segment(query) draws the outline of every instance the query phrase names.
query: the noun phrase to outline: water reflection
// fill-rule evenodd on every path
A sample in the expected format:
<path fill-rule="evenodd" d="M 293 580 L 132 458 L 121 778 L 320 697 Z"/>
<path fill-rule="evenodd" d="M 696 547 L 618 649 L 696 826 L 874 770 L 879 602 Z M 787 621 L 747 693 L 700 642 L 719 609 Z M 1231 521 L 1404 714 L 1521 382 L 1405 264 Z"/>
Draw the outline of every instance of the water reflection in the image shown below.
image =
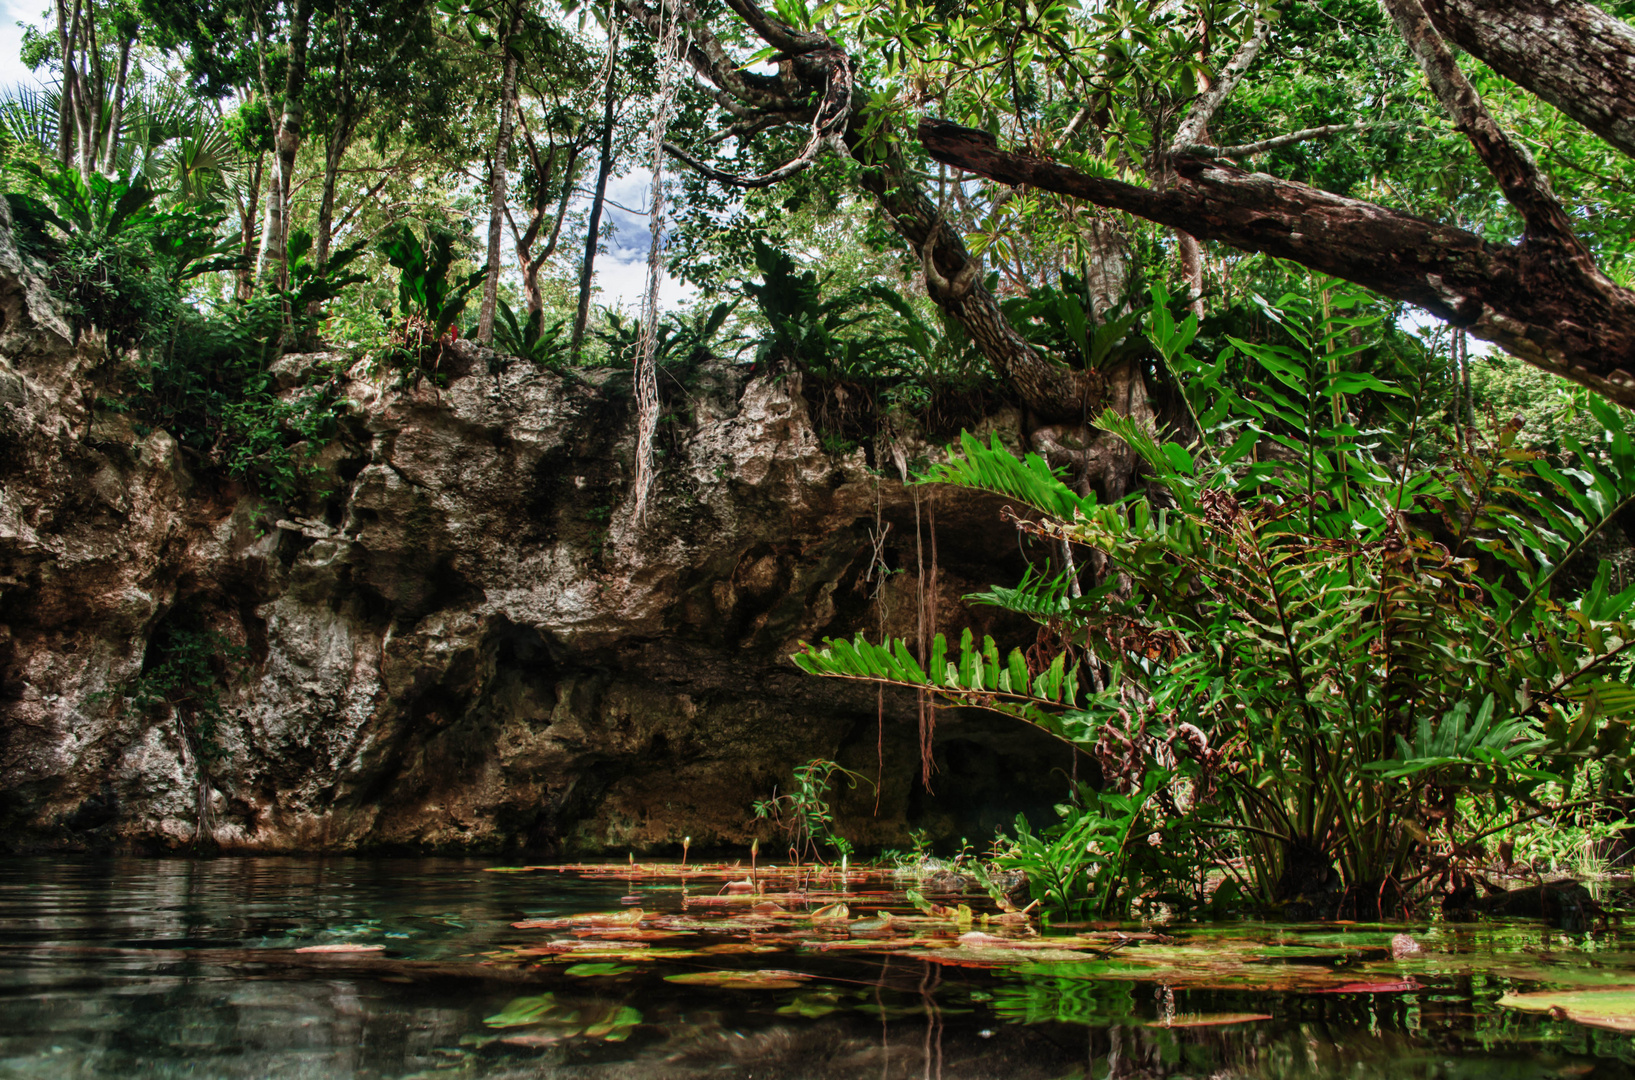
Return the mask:
<path fill-rule="evenodd" d="M 512 922 L 618 908 L 621 897 L 636 896 L 647 910 L 679 910 L 681 885 L 485 873 L 480 861 L 319 859 L 167 860 L 15 859 L 0 863 L 0 1077 L 546 1077 L 623 1078 L 763 1077 L 931 1080 L 1106 1078 L 1548 1078 L 1629 1076 L 1635 1059 L 1629 1037 L 1497 1008 L 1498 995 L 1517 982 L 1507 971 L 1420 976 L 1421 988 L 1409 993 L 1332 993 L 1207 990 L 1045 973 L 1031 976 L 863 953 L 775 954 L 767 967 L 799 966 L 803 978 L 756 990 L 669 982 L 664 975 L 722 967 L 754 968 L 755 955 L 727 951 L 642 965 L 594 959 L 572 964 L 494 966 L 485 955 L 534 940 Z M 1599 954 L 1529 929 L 1528 947 L 1579 950 L 1587 969 L 1624 963 L 1614 940 Z M 339 943 L 383 946 L 371 954 L 296 953 L 295 948 Z M 1459 949 L 1495 949 L 1487 930 L 1446 935 Z M 1232 1014 L 1272 1017 L 1222 1026 L 1163 1027 Z"/>

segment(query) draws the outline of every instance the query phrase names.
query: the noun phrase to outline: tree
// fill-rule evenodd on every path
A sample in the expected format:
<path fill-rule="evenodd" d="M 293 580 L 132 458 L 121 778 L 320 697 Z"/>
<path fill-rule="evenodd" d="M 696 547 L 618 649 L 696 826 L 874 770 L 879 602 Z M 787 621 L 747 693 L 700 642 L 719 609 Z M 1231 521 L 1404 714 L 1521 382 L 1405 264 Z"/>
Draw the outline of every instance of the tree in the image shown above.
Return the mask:
<path fill-rule="evenodd" d="M 355 137 L 376 111 L 407 108 L 416 96 L 417 87 L 444 80 L 443 64 L 431 45 L 430 0 L 401 0 L 385 3 L 362 3 L 357 0 L 338 0 L 319 20 L 310 98 L 314 119 L 324 124 L 323 176 L 315 232 L 315 264 L 321 268 L 327 264 L 333 241 L 337 188 L 340 166 Z"/>
<path fill-rule="evenodd" d="M 570 352 L 576 363 L 580 357 L 589 317 L 595 259 L 600 243 L 600 227 L 605 201 L 607 184 L 615 162 L 614 148 L 620 32 L 618 20 L 610 18 L 607 29 L 608 37 L 602 79 L 603 114 L 601 123 L 596 177 L 588 219 L 584 249 L 579 274 L 578 298 L 570 340 Z"/>
<path fill-rule="evenodd" d="M 1164 187 L 1145 187 L 1058 163 L 1036 153 L 1002 151 L 992 134 L 929 119 L 920 124 L 921 143 L 936 160 L 1003 183 L 1064 194 L 1240 248 L 1277 255 L 1423 308 L 1534 365 L 1582 383 L 1626 405 L 1635 405 L 1635 294 L 1606 274 L 1529 150 L 1498 124 L 1452 53 L 1450 39 L 1599 134 L 1624 154 L 1635 153 L 1628 118 L 1635 110 L 1635 29 L 1582 2 L 1504 4 L 1493 1 L 1384 0 L 1386 8 L 1435 97 L 1521 220 L 1521 237 L 1508 244 L 1374 203 L 1241 169 L 1228 160 L 1249 156 L 1260 147 L 1211 148 L 1182 128 L 1170 146 Z M 1249 70 L 1272 28 L 1270 20 L 1238 52 L 1231 66 L 1239 79 Z M 1281 137 L 1290 142 L 1334 132 L 1291 132 Z"/>

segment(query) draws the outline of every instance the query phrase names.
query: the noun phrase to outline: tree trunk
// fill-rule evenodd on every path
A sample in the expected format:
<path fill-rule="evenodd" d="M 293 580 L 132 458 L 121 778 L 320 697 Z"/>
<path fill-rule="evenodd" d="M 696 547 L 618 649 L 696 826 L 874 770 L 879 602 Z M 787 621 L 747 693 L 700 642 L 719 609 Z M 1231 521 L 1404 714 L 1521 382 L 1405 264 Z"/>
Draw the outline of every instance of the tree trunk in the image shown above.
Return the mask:
<path fill-rule="evenodd" d="M 502 257 L 502 229 L 507 197 L 508 167 L 517 94 L 517 74 L 518 56 L 511 44 L 522 28 L 522 9 L 519 2 L 514 10 L 506 32 L 500 42 L 503 58 L 499 129 L 497 133 L 490 174 L 490 212 L 487 240 L 487 265 L 476 333 L 477 340 L 483 344 L 492 344 Z"/>
<path fill-rule="evenodd" d="M 300 99 L 304 91 L 307 71 L 306 56 L 311 14 L 310 0 L 295 0 L 291 15 L 288 61 L 281 113 L 274 135 L 277 197 L 269 199 L 266 237 L 263 245 L 264 259 L 272 264 L 270 268 L 279 289 L 288 289 L 287 245 L 292 184 L 297 155 L 301 145 L 304 114 Z"/>
<path fill-rule="evenodd" d="M 335 116 L 326 137 L 324 169 L 315 243 L 315 265 L 321 272 L 327 265 L 332 244 L 335 197 L 339 165 L 350 143 L 358 121 L 357 101 L 352 86 L 353 65 L 352 60 L 351 11 L 347 5 L 337 5 L 336 18 L 340 57 L 335 74 L 337 83 Z"/>
<path fill-rule="evenodd" d="M 75 73 L 70 35 L 71 22 L 65 0 L 55 0 L 59 52 L 62 69 L 62 82 L 59 97 L 58 161 L 65 167 L 73 162 L 75 119 L 74 107 Z"/>
<path fill-rule="evenodd" d="M 1202 300 L 1203 286 L 1203 256 L 1202 247 L 1196 237 L 1184 230 L 1176 229 L 1178 251 L 1182 273 L 1187 283 L 1188 293 L 1187 299 L 1194 314 L 1201 318 L 1204 314 L 1204 305 Z"/>
<path fill-rule="evenodd" d="M 267 203 L 255 268 L 255 281 L 259 283 L 267 280 L 270 273 L 277 273 L 268 267 L 276 244 L 274 237 L 281 235 L 282 226 L 281 189 L 278 170 L 278 163 L 276 152 L 272 158 L 271 166 L 267 171 L 264 197 Z"/>
<path fill-rule="evenodd" d="M 581 148 L 575 145 L 570 148 L 563 175 L 561 194 L 557 201 L 550 231 L 543 246 L 536 253 L 535 249 L 548 207 L 544 197 L 543 183 L 549 171 L 541 171 L 535 154 L 536 172 L 541 176 L 541 189 L 535 199 L 528 228 L 516 237 L 518 262 L 523 271 L 523 289 L 528 319 L 543 315 L 543 297 L 538 278 L 544 265 L 555 254 L 566 214 L 574 194 Z"/>
<path fill-rule="evenodd" d="M 332 245 L 334 209 L 339 164 L 350 141 L 350 131 L 334 130 L 326 141 L 324 171 L 315 239 L 315 266 L 321 271 L 327 264 Z"/>
<path fill-rule="evenodd" d="M 586 242 L 580 273 L 578 302 L 570 343 L 571 356 L 574 363 L 579 363 L 589 315 L 595 259 L 599 245 L 600 224 L 604 206 L 606 187 L 613 163 L 613 144 L 615 105 L 615 83 L 617 55 L 615 50 L 609 61 L 609 69 L 605 97 L 604 120 L 599 157 L 598 173 L 588 220 Z"/>
<path fill-rule="evenodd" d="M 1511 246 L 1492 244 L 1464 230 L 1194 156 L 1174 160 L 1174 182 L 1163 191 L 1087 176 L 1043 159 L 1001 151 L 990 134 L 936 120 L 920 123 L 920 140 L 934 159 L 1012 186 L 1025 185 L 1082 199 L 1237 247 L 1285 258 L 1420 307 L 1534 365 L 1576 381 L 1635 408 L 1635 295 L 1613 282 L 1568 246 L 1542 235 Z"/>
<path fill-rule="evenodd" d="M 245 186 L 247 197 L 240 207 L 241 264 L 235 272 L 236 283 L 235 298 L 241 302 L 248 302 L 253 296 L 259 268 L 252 265 L 252 256 L 256 247 L 255 224 L 257 218 L 265 153 L 258 155 L 249 171 L 249 181 Z"/>
<path fill-rule="evenodd" d="M 110 174 L 115 171 L 123 114 L 131 49 L 134 43 L 134 37 L 124 37 L 121 42 L 118 66 L 103 152 L 103 170 Z"/>

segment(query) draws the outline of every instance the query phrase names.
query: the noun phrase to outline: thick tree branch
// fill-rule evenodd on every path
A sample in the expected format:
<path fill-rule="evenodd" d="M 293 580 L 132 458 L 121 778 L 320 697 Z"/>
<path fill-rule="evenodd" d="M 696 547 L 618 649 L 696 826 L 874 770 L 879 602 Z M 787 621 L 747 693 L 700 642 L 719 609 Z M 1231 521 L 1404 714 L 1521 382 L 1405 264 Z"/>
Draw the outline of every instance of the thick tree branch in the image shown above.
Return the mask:
<path fill-rule="evenodd" d="M 1442 33 L 1504 76 L 1531 91 L 1630 156 L 1635 156 L 1635 28 L 1594 4 L 1576 0 L 1422 0 L 1427 13 Z"/>
<path fill-rule="evenodd" d="M 1419 0 L 1382 0 L 1420 65 L 1434 94 L 1456 126 L 1465 135 L 1510 202 L 1519 210 L 1530 236 L 1553 239 L 1587 258 L 1588 254 L 1574 234 L 1570 220 L 1551 189 L 1548 180 L 1524 148 L 1510 139 L 1488 112 L 1478 94 L 1460 70 L 1451 52 Z"/>
<path fill-rule="evenodd" d="M 919 127 L 922 144 L 934 159 L 1012 186 L 1025 185 L 1082 199 L 1240 248 L 1286 258 L 1423 308 L 1537 366 L 1566 376 L 1635 408 L 1635 292 L 1617 286 L 1590 263 L 1565 257 L 1555 244 L 1494 245 L 1466 231 L 1299 184 L 1194 157 L 1177 159 L 1173 182 L 1162 191 L 1089 176 L 1044 159 L 1002 151 L 989 133 L 938 121 L 924 121 Z"/>
<path fill-rule="evenodd" d="M 749 177 L 739 176 L 716 168 L 692 156 L 674 144 L 665 141 L 664 146 L 665 152 L 700 174 L 725 186 L 747 189 L 757 189 L 769 187 L 798 175 L 816 162 L 817 147 L 809 147 L 807 152 L 766 173 Z"/>
<path fill-rule="evenodd" d="M 790 96 L 777 78 L 746 71 L 725 49 L 693 6 L 685 0 L 676 0 L 678 14 L 688 29 L 687 62 L 702 76 L 722 91 L 746 105 L 756 108 L 788 109 L 798 107 L 800 103 Z M 661 13 L 643 0 L 620 0 L 619 7 L 626 15 L 656 34 L 661 22 Z"/>
<path fill-rule="evenodd" d="M 725 0 L 727 6 L 742 18 L 751 28 L 771 46 L 789 55 L 796 55 L 834 47 L 832 42 L 824 35 L 800 31 L 770 16 L 752 0 Z"/>

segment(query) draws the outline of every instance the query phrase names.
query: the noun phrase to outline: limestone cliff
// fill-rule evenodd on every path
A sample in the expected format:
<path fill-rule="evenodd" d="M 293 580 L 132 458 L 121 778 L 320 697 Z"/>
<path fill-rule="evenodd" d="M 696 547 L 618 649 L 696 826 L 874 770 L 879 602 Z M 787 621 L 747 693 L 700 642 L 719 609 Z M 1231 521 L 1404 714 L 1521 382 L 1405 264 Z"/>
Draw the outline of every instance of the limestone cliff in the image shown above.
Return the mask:
<path fill-rule="evenodd" d="M 739 845 L 758 832 L 749 809 L 809 757 L 834 757 L 884 784 L 843 793 L 843 831 L 863 845 L 904 844 L 910 826 L 979 842 L 1021 809 L 1046 816 L 1072 762 L 1064 747 L 1004 721 L 946 711 L 939 718 L 935 796 L 918 786 L 917 716 L 912 698 L 886 694 L 882 725 L 873 688 L 804 677 L 786 659 L 796 640 L 869 628 L 912 632 L 920 561 L 930 559 L 930 533 L 909 489 L 866 467 L 863 453 L 826 453 L 795 376 L 754 377 L 734 365 L 705 368 L 680 394 L 687 420 L 671 428 L 646 519 L 632 522 L 626 502 L 634 431 L 628 375 L 604 370 L 566 378 L 517 362 L 492 375 L 488 357 L 469 347 L 448 386 L 396 387 L 359 365 L 337 376 L 348 405 L 340 433 L 313 457 L 318 472 L 302 505 L 275 506 L 190 459 L 162 429 L 145 433 L 97 404 L 104 356 L 90 336 L 78 341 L 0 227 L 0 842 L 10 848 L 173 848 L 199 841 L 228 850 L 527 849 L 559 854 L 668 850 L 685 835 L 698 847 Z M 1017 573 L 1021 556 L 994 500 L 941 494 L 937 508 L 937 618 L 945 630 L 993 617 L 961 606 L 961 593 Z M 220 720 L 206 747 L 181 711 L 123 705 L 124 692 L 185 630 L 219 633 L 234 649 L 220 668 Z M 295 356 L 277 369 L 290 387 L 331 357 Z"/>

